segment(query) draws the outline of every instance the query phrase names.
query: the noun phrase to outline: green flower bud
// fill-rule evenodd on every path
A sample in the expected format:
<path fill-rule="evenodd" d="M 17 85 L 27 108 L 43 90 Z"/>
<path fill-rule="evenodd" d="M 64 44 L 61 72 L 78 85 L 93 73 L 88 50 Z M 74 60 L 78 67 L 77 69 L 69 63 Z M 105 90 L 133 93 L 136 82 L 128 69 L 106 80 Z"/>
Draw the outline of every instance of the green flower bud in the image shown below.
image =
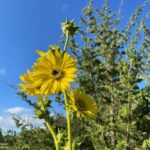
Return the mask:
<path fill-rule="evenodd" d="M 58 50 L 60 51 L 60 47 L 56 45 L 49 45 L 49 50 L 53 51 Z"/>
<path fill-rule="evenodd" d="M 72 35 L 70 36 L 74 36 L 76 32 L 79 28 L 74 22 L 75 21 L 71 20 L 69 21 L 67 18 L 66 21 L 67 22 L 61 23 L 62 30 L 64 35 L 67 36 L 67 34 Z"/>
<path fill-rule="evenodd" d="M 40 119 L 43 119 L 44 117 L 44 112 L 40 110 L 36 109 L 35 112 L 36 116 Z"/>

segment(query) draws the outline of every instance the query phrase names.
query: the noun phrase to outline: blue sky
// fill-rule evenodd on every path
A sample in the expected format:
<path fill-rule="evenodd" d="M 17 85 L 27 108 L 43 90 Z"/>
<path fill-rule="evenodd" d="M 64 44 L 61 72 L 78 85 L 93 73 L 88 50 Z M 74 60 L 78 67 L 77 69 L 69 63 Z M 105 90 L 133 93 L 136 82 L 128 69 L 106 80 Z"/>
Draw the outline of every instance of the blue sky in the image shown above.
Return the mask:
<path fill-rule="evenodd" d="M 16 85 L 20 82 L 19 76 L 24 73 L 25 73 L 27 68 L 31 68 L 32 65 L 35 61 L 38 56 L 35 52 L 36 49 L 47 50 L 49 44 L 57 44 L 61 38 L 61 31 L 60 22 L 63 22 L 67 15 L 69 19 L 75 19 L 75 21 L 80 27 L 79 15 L 81 15 L 81 10 L 86 4 L 88 0 L 25 0 L 0 0 L 0 63 L 0 111 L 0 127 L 7 125 L 3 123 L 4 117 L 9 119 L 8 123 L 10 119 L 9 113 L 13 111 L 13 107 L 15 112 L 16 110 L 21 112 L 26 111 L 30 109 L 27 104 L 20 99 L 16 94 L 16 91 L 12 88 L 2 82 L 6 82 L 11 84 Z M 122 15 L 123 19 L 122 22 L 122 26 L 127 21 L 129 17 L 138 5 L 142 3 L 145 0 L 124 0 L 124 5 L 122 11 Z M 117 10 L 119 6 L 119 0 L 114 0 L 116 1 L 109 0 L 113 10 Z M 98 0 L 94 0 L 97 7 L 101 7 L 102 1 Z M 145 12 L 150 10 L 150 6 L 146 6 Z"/>

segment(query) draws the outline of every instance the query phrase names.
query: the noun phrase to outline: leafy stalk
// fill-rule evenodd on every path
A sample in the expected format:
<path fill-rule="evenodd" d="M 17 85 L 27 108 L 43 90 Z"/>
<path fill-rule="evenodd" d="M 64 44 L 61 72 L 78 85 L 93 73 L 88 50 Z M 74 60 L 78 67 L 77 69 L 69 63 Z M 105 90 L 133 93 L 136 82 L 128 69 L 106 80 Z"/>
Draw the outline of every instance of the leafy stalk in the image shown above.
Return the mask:
<path fill-rule="evenodd" d="M 67 125 L 68 129 L 68 145 L 67 145 L 69 149 L 70 150 L 72 150 L 72 142 L 71 129 L 71 120 L 70 111 L 67 107 L 68 105 L 67 94 L 65 91 L 64 96 L 64 98 L 66 109 Z"/>
<path fill-rule="evenodd" d="M 50 132 L 51 133 L 54 140 L 55 145 L 56 149 L 57 150 L 61 149 L 60 148 L 59 143 L 57 136 L 50 123 L 49 118 L 46 114 L 46 110 L 44 105 L 43 98 L 40 99 L 42 105 L 41 105 L 44 112 L 44 116 L 45 114 L 44 119 L 46 124 Z"/>
<path fill-rule="evenodd" d="M 70 150 L 72 150 L 72 144 L 71 129 L 71 121 L 70 110 L 68 110 L 67 105 L 68 105 L 67 94 L 68 93 L 64 92 L 64 97 L 66 112 L 67 125 L 68 137 L 68 145 L 67 145 L 69 149 Z M 67 31 L 66 35 L 66 39 L 64 47 L 64 54 L 66 52 L 69 40 L 69 32 Z"/>

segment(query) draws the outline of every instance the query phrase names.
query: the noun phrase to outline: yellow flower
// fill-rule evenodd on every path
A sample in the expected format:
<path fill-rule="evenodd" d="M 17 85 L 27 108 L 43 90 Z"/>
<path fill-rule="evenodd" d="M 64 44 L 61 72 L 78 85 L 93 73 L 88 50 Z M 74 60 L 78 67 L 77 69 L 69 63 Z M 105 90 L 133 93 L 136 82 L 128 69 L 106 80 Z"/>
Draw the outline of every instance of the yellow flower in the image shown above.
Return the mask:
<path fill-rule="evenodd" d="M 70 86 L 70 82 L 74 82 L 77 75 L 75 73 L 77 70 L 76 64 L 76 60 L 72 58 L 66 53 L 62 53 L 60 49 L 56 47 L 54 51 L 50 50 L 46 53 L 42 52 L 43 51 L 38 51 L 38 55 L 39 53 L 41 56 L 34 65 L 33 68 L 33 73 L 34 87 L 40 87 L 40 89 L 41 93 L 47 95 L 61 92 L 65 92 Z"/>
<path fill-rule="evenodd" d="M 95 119 L 97 114 L 97 106 L 95 101 L 91 98 L 84 92 L 82 92 L 78 89 L 76 89 L 76 90 L 70 93 L 70 99 L 69 108 L 76 112 L 77 113 L 77 117 L 79 118 L 83 118 L 88 117 Z"/>
<path fill-rule="evenodd" d="M 29 70 L 27 70 L 27 74 L 24 74 L 20 76 L 20 79 L 25 83 L 21 83 L 18 85 L 22 87 L 22 90 L 20 91 L 27 92 L 29 95 L 34 96 L 40 93 L 39 88 L 40 87 L 35 86 L 37 87 L 33 86 L 34 82 L 33 78 L 32 77 L 32 72 Z"/>

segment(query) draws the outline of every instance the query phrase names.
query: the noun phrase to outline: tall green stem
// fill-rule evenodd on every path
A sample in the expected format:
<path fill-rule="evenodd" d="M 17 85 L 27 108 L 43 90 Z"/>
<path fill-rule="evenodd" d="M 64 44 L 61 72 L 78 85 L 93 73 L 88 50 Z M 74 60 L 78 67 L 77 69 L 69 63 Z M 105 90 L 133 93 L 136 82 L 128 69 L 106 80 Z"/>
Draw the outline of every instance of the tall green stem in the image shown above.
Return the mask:
<path fill-rule="evenodd" d="M 55 145 L 56 149 L 57 150 L 59 150 L 59 142 L 56 135 L 49 122 L 49 120 L 48 122 L 45 118 L 45 122 L 48 128 L 51 133 L 54 140 Z"/>
<path fill-rule="evenodd" d="M 54 140 L 55 145 L 56 149 L 57 150 L 61 149 L 60 148 L 58 139 L 56 134 L 51 125 L 49 121 L 49 118 L 46 116 L 45 115 L 44 119 L 49 131 L 51 132 L 49 133 L 51 133 Z M 42 98 L 40 100 L 42 105 L 42 109 L 45 113 L 46 110 L 45 109 L 44 103 Z"/>
<path fill-rule="evenodd" d="M 72 143 L 71 128 L 71 118 L 70 114 L 71 116 L 70 111 L 67 107 L 68 105 L 67 94 L 68 93 L 64 92 L 64 98 L 66 109 L 66 113 L 67 125 L 68 139 L 68 145 L 67 145 L 69 150 L 72 150 Z M 65 44 L 64 47 L 64 54 L 66 52 L 69 41 L 69 32 L 67 31 Z"/>
<path fill-rule="evenodd" d="M 66 52 L 69 40 L 69 32 L 67 31 L 66 35 L 66 39 L 64 47 L 64 54 Z"/>
<path fill-rule="evenodd" d="M 64 96 L 64 98 L 66 109 L 67 125 L 68 129 L 68 146 L 69 150 L 72 150 L 72 142 L 71 129 L 71 118 L 70 114 L 71 116 L 70 111 L 67 107 L 68 105 L 67 94 L 65 91 Z"/>

